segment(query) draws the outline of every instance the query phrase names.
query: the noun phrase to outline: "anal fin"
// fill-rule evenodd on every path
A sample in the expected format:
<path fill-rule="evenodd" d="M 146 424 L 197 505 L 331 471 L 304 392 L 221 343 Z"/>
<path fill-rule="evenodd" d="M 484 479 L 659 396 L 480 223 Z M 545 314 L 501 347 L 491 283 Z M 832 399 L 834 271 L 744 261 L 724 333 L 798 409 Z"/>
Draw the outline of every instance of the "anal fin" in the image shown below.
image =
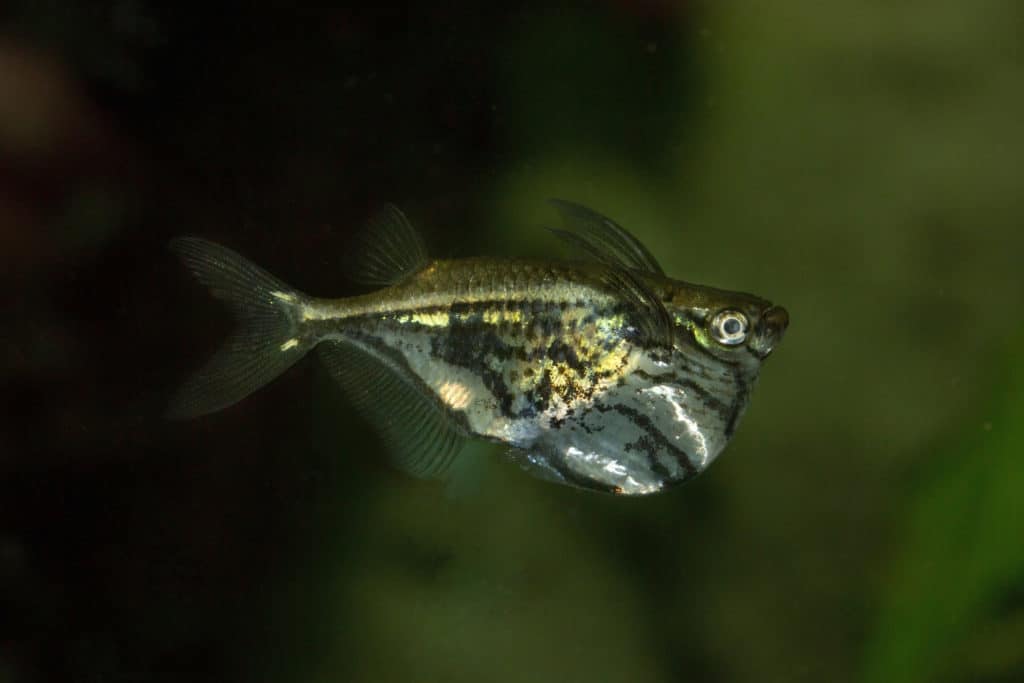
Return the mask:
<path fill-rule="evenodd" d="M 360 413 L 376 427 L 395 465 L 415 477 L 439 479 L 444 478 L 464 442 L 462 430 L 453 422 L 427 387 L 404 366 L 369 346 L 355 341 L 324 341 L 317 348 L 328 370 Z"/>

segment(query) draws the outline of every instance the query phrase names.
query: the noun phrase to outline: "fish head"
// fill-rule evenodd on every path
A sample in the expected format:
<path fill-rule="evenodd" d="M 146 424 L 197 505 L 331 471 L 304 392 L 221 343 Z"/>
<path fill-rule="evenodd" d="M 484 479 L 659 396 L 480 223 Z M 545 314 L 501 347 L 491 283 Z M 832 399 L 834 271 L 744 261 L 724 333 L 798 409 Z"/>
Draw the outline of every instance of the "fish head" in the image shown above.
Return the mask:
<path fill-rule="evenodd" d="M 686 346 L 692 349 L 699 349 L 726 363 L 756 367 L 770 355 L 780 342 L 789 324 L 789 313 L 782 307 L 754 295 L 689 284 L 679 281 L 670 281 L 662 290 L 662 300 L 674 324 L 674 342 L 677 347 Z"/>
<path fill-rule="evenodd" d="M 618 380 L 565 413 L 547 421 L 512 455 L 522 466 L 536 476 L 572 486 L 624 495 L 647 495 L 673 487 L 702 473 L 720 454 L 731 439 L 744 412 L 761 364 L 779 343 L 789 322 L 786 310 L 756 296 L 650 277 L 644 283 L 659 299 L 673 322 L 672 349 L 657 345 L 631 347 L 627 371 Z"/>

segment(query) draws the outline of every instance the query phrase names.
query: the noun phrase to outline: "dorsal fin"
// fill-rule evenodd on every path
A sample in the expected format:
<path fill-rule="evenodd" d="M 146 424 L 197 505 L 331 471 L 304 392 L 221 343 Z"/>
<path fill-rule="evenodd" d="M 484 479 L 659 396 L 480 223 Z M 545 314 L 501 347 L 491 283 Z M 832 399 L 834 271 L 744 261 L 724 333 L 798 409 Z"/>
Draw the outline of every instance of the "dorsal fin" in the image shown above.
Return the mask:
<path fill-rule="evenodd" d="M 353 246 L 353 251 L 349 261 L 350 275 L 355 282 L 378 286 L 391 285 L 417 272 L 426 266 L 429 260 L 422 238 L 403 213 L 395 205 L 387 204 L 366 225 Z"/>
<path fill-rule="evenodd" d="M 647 248 L 625 229 L 609 218 L 584 206 L 561 199 L 548 200 L 559 212 L 565 225 L 568 230 L 551 230 L 554 234 L 574 248 L 581 249 L 590 257 L 600 262 L 664 276 L 664 271 Z"/>
<path fill-rule="evenodd" d="M 395 465 L 418 478 L 444 478 L 464 442 L 462 432 L 444 411 L 428 388 L 406 368 L 371 346 L 354 341 L 324 341 L 317 347 L 324 364 L 360 413 L 376 427 Z"/>

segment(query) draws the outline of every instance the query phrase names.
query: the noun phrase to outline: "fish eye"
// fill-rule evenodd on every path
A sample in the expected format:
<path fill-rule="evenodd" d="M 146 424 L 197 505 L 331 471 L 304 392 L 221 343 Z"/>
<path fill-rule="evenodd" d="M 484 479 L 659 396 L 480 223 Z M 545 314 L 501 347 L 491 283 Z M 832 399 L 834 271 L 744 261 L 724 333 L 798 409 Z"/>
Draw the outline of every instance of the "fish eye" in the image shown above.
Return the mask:
<path fill-rule="evenodd" d="M 747 317 L 742 312 L 731 310 L 723 310 L 715 315 L 711 322 L 710 328 L 712 335 L 720 344 L 731 346 L 743 343 L 747 337 L 749 325 Z"/>

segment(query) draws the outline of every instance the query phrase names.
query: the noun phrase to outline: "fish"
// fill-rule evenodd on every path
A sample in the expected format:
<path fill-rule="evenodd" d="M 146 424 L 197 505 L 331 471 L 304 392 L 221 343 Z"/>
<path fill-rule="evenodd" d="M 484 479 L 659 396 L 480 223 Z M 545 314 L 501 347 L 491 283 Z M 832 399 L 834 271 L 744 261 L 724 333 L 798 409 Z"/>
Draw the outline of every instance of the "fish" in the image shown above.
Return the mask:
<path fill-rule="evenodd" d="M 648 495 L 671 488 L 702 473 L 719 455 L 735 433 L 763 363 L 780 342 L 790 320 L 786 309 L 754 295 L 687 283 L 667 276 L 650 251 L 620 224 L 587 207 L 565 200 L 551 200 L 564 227 L 548 229 L 573 252 L 569 259 L 467 258 L 448 260 L 430 258 L 421 235 L 398 208 L 388 204 L 364 227 L 353 249 L 351 279 L 374 288 L 370 293 L 335 299 L 313 297 L 290 286 L 228 248 L 196 236 L 175 237 L 170 246 L 190 272 L 233 312 L 237 325 L 220 350 L 182 386 L 169 404 L 168 417 L 193 418 L 229 407 L 270 382 L 314 349 L 354 408 L 375 426 L 385 450 L 398 468 L 420 478 L 447 478 L 467 438 L 502 443 L 510 460 L 542 479 L 583 489 L 623 495 Z"/>

